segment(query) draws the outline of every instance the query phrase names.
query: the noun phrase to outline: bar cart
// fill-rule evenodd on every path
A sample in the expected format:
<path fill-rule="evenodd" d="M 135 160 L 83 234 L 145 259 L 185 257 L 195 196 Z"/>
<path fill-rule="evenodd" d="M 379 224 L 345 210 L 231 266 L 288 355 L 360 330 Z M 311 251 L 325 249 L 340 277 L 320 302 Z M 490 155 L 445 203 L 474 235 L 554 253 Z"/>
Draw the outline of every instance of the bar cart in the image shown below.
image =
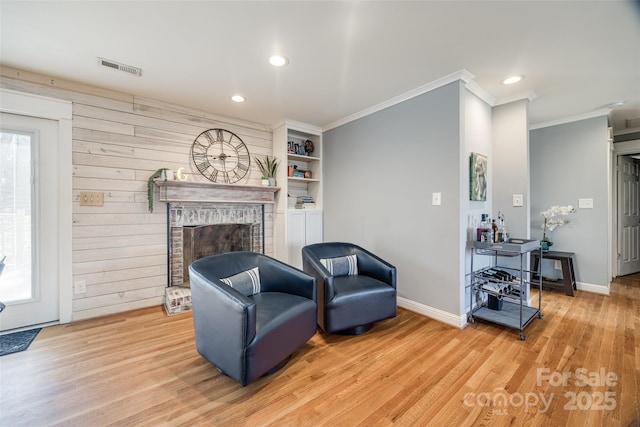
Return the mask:
<path fill-rule="evenodd" d="M 470 270 L 468 277 L 469 297 L 470 303 L 469 308 L 468 321 L 474 325 L 476 319 L 519 330 L 520 341 L 525 339 L 524 330 L 526 326 L 530 324 L 535 317 L 544 318 L 541 311 L 542 293 L 542 276 L 540 271 L 534 272 L 525 268 L 525 262 L 528 258 L 528 254 L 535 251 L 539 251 L 540 260 L 544 256 L 538 240 L 510 238 L 505 242 L 485 242 L 473 241 Z M 537 307 L 532 307 L 527 304 L 529 289 L 535 274 L 539 294 Z M 490 266 L 474 270 L 474 256 L 491 256 Z M 516 262 L 501 264 L 506 259 L 520 257 L 519 269 Z M 540 261 L 538 268 L 542 265 Z"/>

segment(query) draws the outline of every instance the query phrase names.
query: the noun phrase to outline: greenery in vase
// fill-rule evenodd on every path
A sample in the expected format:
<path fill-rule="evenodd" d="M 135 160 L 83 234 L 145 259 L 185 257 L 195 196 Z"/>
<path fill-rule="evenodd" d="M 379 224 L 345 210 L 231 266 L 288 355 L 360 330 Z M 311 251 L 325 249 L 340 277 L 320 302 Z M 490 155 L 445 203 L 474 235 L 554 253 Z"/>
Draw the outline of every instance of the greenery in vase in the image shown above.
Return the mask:
<path fill-rule="evenodd" d="M 279 160 L 275 157 L 264 156 L 266 157 L 263 159 L 256 158 L 256 162 L 261 173 L 263 178 L 275 178 L 279 165 Z"/>
<path fill-rule="evenodd" d="M 150 213 L 153 213 L 153 200 L 154 196 L 153 187 L 155 179 L 161 177 L 165 171 L 170 170 L 167 168 L 160 168 L 151 175 L 148 180 L 147 187 L 148 209 Z M 165 183 L 167 179 L 165 174 Z"/>

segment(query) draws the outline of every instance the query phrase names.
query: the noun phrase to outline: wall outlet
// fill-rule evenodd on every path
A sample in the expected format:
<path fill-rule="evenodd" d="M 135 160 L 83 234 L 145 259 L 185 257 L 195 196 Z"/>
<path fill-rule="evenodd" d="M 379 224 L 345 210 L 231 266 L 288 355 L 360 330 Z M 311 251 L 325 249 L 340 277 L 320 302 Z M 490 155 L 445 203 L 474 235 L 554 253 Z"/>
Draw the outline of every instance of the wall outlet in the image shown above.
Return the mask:
<path fill-rule="evenodd" d="M 512 205 L 515 207 L 522 207 L 523 205 L 523 195 L 521 194 L 514 194 L 513 197 L 513 201 Z"/>
<path fill-rule="evenodd" d="M 555 260 L 554 267 L 557 270 L 561 270 L 562 268 L 561 261 L 559 260 Z"/>
<path fill-rule="evenodd" d="M 74 284 L 74 293 L 77 294 L 83 294 L 87 292 L 86 283 L 85 279 L 80 281 L 76 281 Z"/>
<path fill-rule="evenodd" d="M 441 193 L 439 192 L 432 194 L 432 205 L 441 205 Z"/>

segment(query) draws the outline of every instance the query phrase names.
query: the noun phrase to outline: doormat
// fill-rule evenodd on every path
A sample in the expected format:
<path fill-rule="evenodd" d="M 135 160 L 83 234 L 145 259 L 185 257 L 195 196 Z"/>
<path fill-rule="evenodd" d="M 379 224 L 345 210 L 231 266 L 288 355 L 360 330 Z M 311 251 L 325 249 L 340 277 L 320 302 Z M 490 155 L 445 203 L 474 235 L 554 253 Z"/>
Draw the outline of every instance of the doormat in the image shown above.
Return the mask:
<path fill-rule="evenodd" d="M 34 329 L 6 334 L 0 336 L 0 356 L 2 356 L 26 350 L 39 332 L 41 328 Z"/>

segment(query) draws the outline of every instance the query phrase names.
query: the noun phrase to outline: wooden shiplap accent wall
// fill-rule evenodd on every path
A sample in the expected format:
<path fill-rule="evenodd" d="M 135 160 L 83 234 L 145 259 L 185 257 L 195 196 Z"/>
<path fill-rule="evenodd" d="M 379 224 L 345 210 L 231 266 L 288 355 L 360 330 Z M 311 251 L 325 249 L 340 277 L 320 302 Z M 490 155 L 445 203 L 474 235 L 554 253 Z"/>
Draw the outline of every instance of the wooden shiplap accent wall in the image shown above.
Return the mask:
<path fill-rule="evenodd" d="M 147 98 L 117 92 L 2 66 L 0 70 L 0 87 L 71 101 L 73 105 L 73 226 L 72 237 L 73 251 L 73 281 L 86 280 L 87 293 L 73 296 L 73 321 L 149 306 L 161 304 L 167 281 L 166 207 L 164 203 L 156 202 L 152 215 L 147 210 L 147 179 L 158 168 L 165 167 L 175 170 L 182 166 L 191 174 L 188 179 L 200 179 L 199 174 L 190 165 L 190 146 L 197 135 L 208 128 L 223 128 L 238 134 L 247 145 L 252 156 L 273 155 L 273 137 L 267 126 L 220 116 Z M 265 245 L 267 254 L 273 255 L 273 205 L 268 203 L 265 207 Z M 79 206 L 80 191 L 104 192 L 104 207 Z M 260 185 L 260 174 L 253 160 L 249 176 L 239 184 Z"/>

